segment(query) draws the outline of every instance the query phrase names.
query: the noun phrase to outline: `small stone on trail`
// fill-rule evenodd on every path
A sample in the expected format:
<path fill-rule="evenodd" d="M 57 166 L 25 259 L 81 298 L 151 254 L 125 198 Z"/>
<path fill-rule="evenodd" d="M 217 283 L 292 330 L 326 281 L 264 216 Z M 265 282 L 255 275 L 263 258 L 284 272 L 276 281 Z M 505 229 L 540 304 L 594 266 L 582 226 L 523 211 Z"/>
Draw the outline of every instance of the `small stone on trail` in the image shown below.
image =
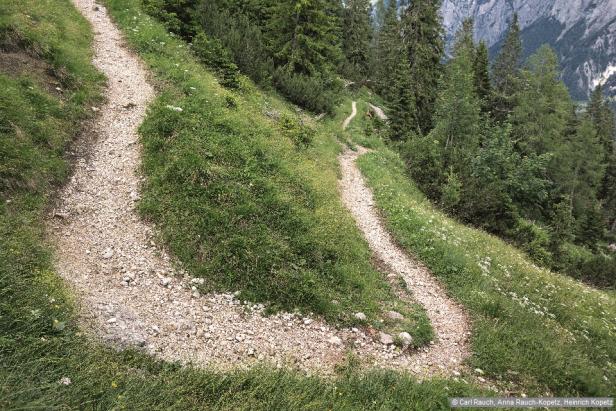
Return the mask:
<path fill-rule="evenodd" d="M 391 335 L 388 334 L 383 332 L 380 332 L 379 335 L 380 342 L 385 345 L 390 345 L 394 343 L 394 341 Z"/>
<path fill-rule="evenodd" d="M 355 318 L 361 321 L 365 321 L 367 319 L 366 315 L 362 312 L 358 312 L 354 314 Z"/>
<path fill-rule="evenodd" d="M 161 285 L 165 287 L 169 287 L 170 283 L 171 283 L 171 279 L 167 277 L 163 277 L 160 282 Z"/>
<path fill-rule="evenodd" d="M 331 336 L 333 337 L 329 338 L 328 342 L 333 345 L 342 345 L 342 341 L 339 337 L 335 336 Z"/>
<path fill-rule="evenodd" d="M 112 257 L 114 253 L 112 249 L 110 248 L 108 248 L 103 252 L 102 257 L 105 259 L 110 259 Z"/>
<path fill-rule="evenodd" d="M 405 347 L 409 346 L 412 342 L 412 336 L 407 332 L 400 332 L 398 336 L 399 337 L 401 341 L 403 346 Z"/>
<path fill-rule="evenodd" d="M 404 316 L 398 312 L 394 311 L 388 311 L 385 313 L 387 317 L 388 318 L 392 320 L 403 320 L 404 318 Z"/>

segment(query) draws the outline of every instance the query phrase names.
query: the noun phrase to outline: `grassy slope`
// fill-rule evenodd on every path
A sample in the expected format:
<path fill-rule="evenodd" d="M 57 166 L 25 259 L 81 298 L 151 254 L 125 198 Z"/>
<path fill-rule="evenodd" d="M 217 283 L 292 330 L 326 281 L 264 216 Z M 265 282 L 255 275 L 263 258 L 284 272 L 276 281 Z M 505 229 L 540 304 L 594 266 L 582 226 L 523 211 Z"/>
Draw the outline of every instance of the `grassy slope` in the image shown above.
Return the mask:
<path fill-rule="evenodd" d="M 388 225 L 401 245 L 422 259 L 445 284 L 451 294 L 469 309 L 474 323 L 472 366 L 480 368 L 495 379 L 517 382 L 523 389 L 539 394 L 547 391 L 555 394 L 612 395 L 616 394 L 616 302 L 614 295 L 593 289 L 569 278 L 537 267 L 522 253 L 495 237 L 455 222 L 436 209 L 410 181 L 398 156 L 376 138 L 365 135 L 367 120 L 359 115 L 350 130 L 355 142 L 374 148 L 375 152 L 360 158 L 359 165 L 374 193 Z M 360 96 L 359 113 L 365 112 L 365 92 Z"/>
<path fill-rule="evenodd" d="M 115 353 L 85 339 L 76 328 L 71 304 L 64 289 L 50 269 L 48 254 L 41 233 L 41 213 L 48 190 L 65 176 L 66 164 L 59 157 L 63 145 L 37 144 L 35 124 L 55 141 L 67 141 L 77 119 L 81 117 L 86 101 L 93 97 L 98 80 L 88 63 L 90 35 L 83 21 L 65 0 L 46 1 L 33 0 L 0 7 L 2 26 L 27 21 L 26 13 L 34 18 L 39 24 L 21 24 L 23 38 L 35 39 L 38 48 L 49 47 L 55 60 L 64 55 L 57 47 L 65 47 L 73 55 L 66 64 L 79 80 L 70 89 L 72 95 L 80 95 L 79 90 L 90 98 L 76 99 L 73 108 L 37 87 L 36 79 L 27 81 L 0 77 L 7 86 L 0 88 L 1 138 L 15 142 L 15 130 L 7 120 L 24 126 L 20 136 L 27 148 L 9 156 L 3 151 L 0 161 L 4 173 L 7 164 L 29 164 L 33 183 L 21 186 L 13 173 L 10 190 L 2 188 L 0 224 L 0 408 L 68 408 L 185 409 L 205 407 L 227 409 L 447 409 L 446 396 L 477 393 L 468 386 L 450 381 L 433 381 L 417 384 L 409 377 L 395 373 L 360 373 L 349 370 L 332 381 L 302 377 L 290 372 L 261 369 L 230 374 L 219 374 L 161 363 L 135 353 Z M 533 268 L 511 249 L 489 237 L 451 222 L 432 209 L 403 177 L 398 158 L 386 151 L 363 158 L 361 163 L 400 241 L 414 250 L 451 286 L 455 296 L 468 303 L 477 324 L 475 362 L 497 376 L 500 368 L 521 369 L 519 377 L 527 388 L 538 391 L 547 386 L 558 392 L 572 391 L 572 381 L 583 392 L 614 392 L 612 383 L 596 381 L 599 374 L 598 367 L 584 365 L 581 361 L 608 353 L 613 336 L 602 330 L 599 308 L 614 318 L 613 294 L 598 308 L 601 295 L 569 281 Z M 545 297 L 544 303 L 558 318 L 543 328 L 540 318 L 512 303 L 510 298 L 497 298 L 490 280 L 483 280 L 472 255 L 484 255 L 483 251 L 494 254 L 491 266 L 502 287 L 519 287 L 534 297 Z M 443 233 L 436 233 L 429 227 L 439 227 L 444 221 L 470 251 L 467 258 L 458 246 L 444 245 Z M 509 271 L 512 279 L 525 274 L 531 278 L 522 282 L 506 281 L 496 268 L 503 257 L 520 271 Z M 585 324 L 590 342 L 578 337 L 576 342 L 559 338 L 558 329 L 580 330 L 575 324 Z M 117 1 L 114 11 L 127 26 L 135 10 L 125 2 Z M 555 303 L 548 290 L 529 291 L 547 281 L 563 289 L 553 292 L 566 307 Z M 64 115 L 52 121 L 56 128 L 49 128 L 46 107 Z M 448 266 L 463 269 L 464 277 L 448 271 Z M 73 382 L 67 386 L 57 384 L 61 377 L 69 377 Z M 538 356 L 547 350 L 555 366 Z M 175 103 L 185 97 L 169 94 L 164 97 Z M 65 27 L 70 36 L 65 38 L 53 27 Z M 525 371 L 525 366 L 534 358 L 538 362 Z M 501 313 L 494 323 L 489 312 Z M 540 334 L 536 335 L 521 329 L 523 325 Z M 42 159 L 54 159 L 52 168 Z M 572 366 L 563 361 L 571 354 Z M 491 300 L 503 305 L 495 310 Z M 612 367 L 607 375 L 614 382 Z M 401 189 L 400 193 L 392 193 L 391 187 Z"/>
<path fill-rule="evenodd" d="M 405 305 L 396 300 L 382 276 L 371 265 L 371 254 L 349 213 L 343 208 L 337 189 L 337 157 L 340 147 L 330 134 L 341 127 L 337 120 L 320 127 L 309 117 L 300 118 L 294 109 L 273 95 L 260 92 L 245 78 L 241 90 L 233 92 L 221 87 L 212 75 L 197 63 L 183 41 L 172 37 L 157 24 L 134 8 L 126 11 L 127 0 L 111 0 L 110 4 L 120 24 L 126 31 L 129 40 L 164 85 L 162 94 L 153 104 L 141 129 L 145 149 L 144 170 L 147 180 L 140 206 L 144 216 L 154 221 L 171 250 L 193 275 L 207 278 L 207 289 L 241 291 L 243 299 L 272 303 L 272 307 L 316 313 L 332 321 L 345 324 L 357 323 L 352 313 L 365 312 L 369 321 L 379 326 L 379 314 L 385 308 L 399 310 L 407 319 L 405 327 L 420 345 L 430 340 L 431 330 L 423 309 Z M 295 143 L 295 137 L 302 131 L 314 134 L 312 144 L 307 148 Z M 170 110 L 168 106 L 181 107 L 182 112 Z M 301 129 L 300 120 L 308 127 Z"/>
<path fill-rule="evenodd" d="M 78 120 L 83 118 L 87 107 L 95 102 L 101 79 L 89 63 L 91 34 L 87 25 L 67 0 L 25 0 L 18 2 L 0 2 L 0 28 L 11 27 L 12 41 L 16 38 L 33 50 L 41 51 L 39 58 L 50 62 L 64 74 L 65 82 L 61 82 L 64 98 L 44 90 L 40 77 L 14 78 L 0 74 L 0 180 L 2 184 L 0 208 L 0 409 L 95 409 L 390 409 L 394 408 L 447 409 L 447 396 L 477 393 L 465 384 L 448 381 L 434 381 L 417 385 L 410 377 L 394 373 L 373 372 L 365 374 L 348 370 L 335 379 L 326 381 L 315 377 L 307 378 L 291 372 L 263 369 L 225 374 L 190 369 L 160 362 L 133 352 L 117 353 L 85 338 L 77 328 L 70 296 L 51 268 L 49 251 L 44 241 L 42 215 L 53 187 L 66 177 L 67 163 L 61 158 L 66 144 L 76 132 Z M 59 379 L 69 377 L 72 384 L 60 385 Z"/>

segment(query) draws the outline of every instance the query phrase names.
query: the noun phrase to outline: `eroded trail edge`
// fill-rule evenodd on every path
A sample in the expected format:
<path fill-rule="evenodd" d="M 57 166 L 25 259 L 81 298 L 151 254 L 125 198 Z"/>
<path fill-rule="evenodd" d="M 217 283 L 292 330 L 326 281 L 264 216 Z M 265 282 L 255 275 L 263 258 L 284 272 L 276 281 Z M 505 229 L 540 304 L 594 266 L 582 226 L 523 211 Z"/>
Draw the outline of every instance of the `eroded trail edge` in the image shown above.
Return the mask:
<path fill-rule="evenodd" d="M 465 358 L 469 356 L 468 338 L 470 334 L 470 326 L 468 317 L 461 305 L 449 298 L 441 284 L 436 280 L 429 270 L 401 249 L 396 243 L 384 225 L 375 206 L 372 191 L 368 188 L 356 163 L 358 157 L 369 151 L 359 146 L 356 151 L 346 148 L 339 157 L 341 170 L 340 189 L 343 201 L 354 217 L 357 225 L 362 232 L 375 256 L 387 266 L 390 270 L 403 278 L 416 301 L 424 306 L 436 335 L 436 342 L 427 349 L 411 357 L 408 362 L 412 369 L 446 369 L 455 374 Z M 345 129 L 356 114 L 356 105 L 353 101 L 352 113 L 342 125 Z"/>
<path fill-rule="evenodd" d="M 147 72 L 137 57 L 128 50 L 119 32 L 110 19 L 105 8 L 91 0 L 72 0 L 94 28 L 94 65 L 108 77 L 107 103 L 99 108 L 99 115 L 89 129 L 97 137 L 74 167 L 74 175 L 61 194 L 61 199 L 48 223 L 50 236 L 55 245 L 55 265 L 58 272 L 73 288 L 78 299 L 81 324 L 90 334 L 116 346 L 136 346 L 159 358 L 221 369 L 248 366 L 261 361 L 275 365 L 297 368 L 310 373 L 332 374 L 336 365 L 345 361 L 347 351 L 355 352 L 367 366 L 407 369 L 423 376 L 450 372 L 452 367 L 415 360 L 422 357 L 379 342 L 371 330 L 337 329 L 319 319 L 284 313 L 265 317 L 261 305 L 241 304 L 232 293 L 200 295 L 198 287 L 204 280 L 191 278 L 180 269 L 175 268 L 165 250 L 156 246 L 152 229 L 135 213 L 135 203 L 139 200 L 141 152 L 137 130 L 145 115 L 147 105 L 154 97 L 154 90 L 147 80 Z M 460 356 L 454 362 L 456 367 L 462 360 Z"/>

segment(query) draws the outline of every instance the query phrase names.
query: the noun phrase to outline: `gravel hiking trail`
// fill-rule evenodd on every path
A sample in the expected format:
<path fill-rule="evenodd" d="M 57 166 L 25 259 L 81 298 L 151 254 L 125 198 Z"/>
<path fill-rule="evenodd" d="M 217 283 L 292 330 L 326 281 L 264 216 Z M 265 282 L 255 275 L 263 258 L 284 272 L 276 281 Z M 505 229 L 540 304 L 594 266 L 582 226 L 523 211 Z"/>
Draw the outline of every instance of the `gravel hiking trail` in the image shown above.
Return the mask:
<path fill-rule="evenodd" d="M 415 355 L 410 361 L 421 366 L 425 365 L 458 367 L 469 354 L 468 341 L 470 330 L 469 319 L 462 306 L 449 298 L 441 285 L 425 267 L 401 249 L 395 242 L 385 227 L 375 205 L 372 192 L 366 185 L 362 175 L 356 164 L 356 158 L 370 151 L 358 146 L 356 151 L 346 148 L 339 157 L 341 169 L 340 189 L 343 201 L 354 217 L 358 226 L 376 257 L 392 272 L 401 276 L 412 293 L 415 300 L 424 306 L 436 335 L 436 342 L 428 349 Z M 352 114 L 343 122 L 344 130 L 356 115 L 356 103 L 352 102 Z"/>
<path fill-rule="evenodd" d="M 74 291 L 78 303 L 80 324 L 88 334 L 118 348 L 136 347 L 158 358 L 222 370 L 250 366 L 259 362 L 298 369 L 310 374 L 332 375 L 336 365 L 345 361 L 348 351 L 354 352 L 366 366 L 406 369 L 421 377 L 449 374 L 459 366 L 463 357 L 462 352 L 443 352 L 442 362 L 424 362 L 421 354 L 402 350 L 390 344 L 381 344 L 374 329 L 337 329 L 318 318 L 287 313 L 265 316 L 263 305 L 237 301 L 236 293 L 200 294 L 199 286 L 204 280 L 189 277 L 156 243 L 153 228 L 141 219 L 135 211 L 142 179 L 138 173 L 141 161 L 141 150 L 137 131 L 156 92 L 148 82 L 148 72 L 136 56 L 129 51 L 119 31 L 111 21 L 105 8 L 91 0 L 72 0 L 92 26 L 94 34 L 94 65 L 107 76 L 106 103 L 96 109 L 98 116 L 87 127 L 91 139 L 84 138 L 76 149 L 78 153 L 72 178 L 62 190 L 58 203 L 48 219 L 48 231 L 55 248 L 55 268 Z"/>

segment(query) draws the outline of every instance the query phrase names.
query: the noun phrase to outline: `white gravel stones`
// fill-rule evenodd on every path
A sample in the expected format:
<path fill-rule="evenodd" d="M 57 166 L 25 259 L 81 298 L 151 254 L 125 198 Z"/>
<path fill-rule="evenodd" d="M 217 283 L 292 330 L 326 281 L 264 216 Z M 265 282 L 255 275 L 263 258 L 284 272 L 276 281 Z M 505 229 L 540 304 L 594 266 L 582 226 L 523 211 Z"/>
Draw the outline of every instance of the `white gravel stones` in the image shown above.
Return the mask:
<path fill-rule="evenodd" d="M 69 385 L 73 383 L 69 377 L 63 377 L 57 382 L 61 385 Z"/>
<path fill-rule="evenodd" d="M 381 108 L 370 103 L 369 104 L 369 109 L 382 121 L 386 121 L 389 119 Z"/>

